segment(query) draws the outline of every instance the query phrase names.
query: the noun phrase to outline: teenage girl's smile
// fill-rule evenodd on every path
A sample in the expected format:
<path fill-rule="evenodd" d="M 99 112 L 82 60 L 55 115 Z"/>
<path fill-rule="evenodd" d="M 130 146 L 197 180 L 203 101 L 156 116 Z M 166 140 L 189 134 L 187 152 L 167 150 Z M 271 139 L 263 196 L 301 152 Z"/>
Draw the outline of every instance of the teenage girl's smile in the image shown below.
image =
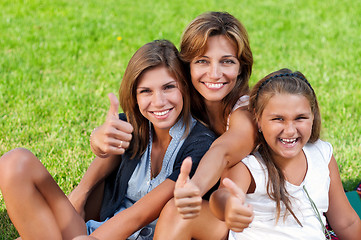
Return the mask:
<path fill-rule="evenodd" d="M 144 72 L 140 77 L 136 92 L 137 96 L 137 101 L 141 114 L 150 121 L 152 122 L 155 129 L 169 129 L 175 124 L 183 108 L 183 97 L 176 80 L 163 65 L 158 67 L 153 68 Z"/>
<path fill-rule="evenodd" d="M 270 99 L 266 106 L 258 123 L 259 128 L 263 132 L 263 136 L 275 155 L 275 159 L 280 158 L 288 159 L 296 157 L 302 152 L 302 148 L 308 141 L 311 135 L 313 120 L 313 116 L 309 102 L 306 97 L 300 95 L 288 94 L 277 94 L 270 98 Z"/>
<path fill-rule="evenodd" d="M 236 54 L 236 48 L 229 39 L 223 35 L 217 35 L 209 38 L 207 42 L 207 47 L 205 53 L 201 56 L 196 57 L 190 64 L 192 82 L 196 90 L 204 97 L 206 101 L 221 101 L 234 88 L 240 68 L 240 64 Z"/>

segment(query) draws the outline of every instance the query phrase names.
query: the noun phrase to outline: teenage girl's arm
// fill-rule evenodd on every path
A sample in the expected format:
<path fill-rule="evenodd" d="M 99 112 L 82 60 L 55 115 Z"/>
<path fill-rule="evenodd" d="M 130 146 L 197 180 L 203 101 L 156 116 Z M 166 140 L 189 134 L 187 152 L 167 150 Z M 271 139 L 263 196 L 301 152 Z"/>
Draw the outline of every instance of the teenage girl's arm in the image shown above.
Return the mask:
<path fill-rule="evenodd" d="M 242 159 L 248 155 L 253 149 L 255 145 L 256 133 L 256 129 L 249 111 L 238 109 L 232 113 L 230 118 L 229 129 L 214 141 L 210 148 L 202 158 L 196 171 L 192 179 L 183 184 L 177 184 L 174 193 L 175 204 L 183 218 L 193 218 L 199 215 L 201 202 L 199 197 L 204 195 L 210 188 L 216 184 L 224 171 L 238 163 Z"/>
<path fill-rule="evenodd" d="M 330 176 L 329 201 L 329 208 L 326 214 L 329 223 L 332 228 L 340 239 L 355 240 L 360 239 L 361 233 L 361 221 L 359 217 L 350 204 L 344 192 L 338 168 L 337 163 L 333 155 L 329 164 Z"/>
<path fill-rule="evenodd" d="M 94 129 L 90 137 L 90 143 L 91 149 L 96 156 L 103 158 L 109 157 L 111 155 L 121 155 L 129 146 L 132 136 L 133 128 L 131 124 L 127 122 L 120 119 L 118 114 L 119 106 L 119 102 L 116 97 L 113 93 L 109 93 L 108 96 L 110 103 L 110 107 L 106 119 L 105 123 L 98 127 Z"/>
<path fill-rule="evenodd" d="M 167 179 L 139 200 L 134 205 L 127 209 L 119 213 L 110 219 L 90 235 L 99 239 L 125 239 L 138 230 L 142 227 L 150 223 L 154 220 L 158 218 L 161 211 L 165 204 L 173 197 L 173 193 L 175 182 L 169 179 Z"/>
<path fill-rule="evenodd" d="M 252 180 L 252 177 L 246 166 L 241 162 L 240 162 L 225 173 L 219 189 L 214 192 L 211 196 L 210 201 L 210 208 L 212 212 L 216 217 L 225 222 L 228 228 L 236 232 L 240 232 L 249 226 L 253 219 L 253 212 L 252 207 L 245 203 L 245 194 L 250 188 Z"/>
<path fill-rule="evenodd" d="M 101 183 L 102 183 L 106 176 L 107 176 L 120 164 L 121 158 L 120 156 L 113 155 L 106 158 L 102 158 L 96 157 L 90 165 L 77 187 L 72 191 L 68 197 L 70 201 L 79 214 L 84 217 L 85 216 L 84 207 L 89 197 L 95 188 Z M 101 203 L 101 198 L 99 200 Z"/>

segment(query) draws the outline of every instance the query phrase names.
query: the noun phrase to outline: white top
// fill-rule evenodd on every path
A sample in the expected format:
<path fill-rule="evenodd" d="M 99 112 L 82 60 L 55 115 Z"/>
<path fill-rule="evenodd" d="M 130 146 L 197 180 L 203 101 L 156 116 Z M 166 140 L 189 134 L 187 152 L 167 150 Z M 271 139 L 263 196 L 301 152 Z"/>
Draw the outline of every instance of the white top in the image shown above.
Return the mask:
<path fill-rule="evenodd" d="M 307 160 L 307 172 L 304 180 L 298 187 L 286 181 L 286 188 L 290 195 L 294 197 L 290 199 L 292 203 L 292 209 L 299 220 L 304 227 L 299 226 L 293 216 L 289 214 L 284 221 L 285 208 L 281 201 L 281 213 L 280 218 L 276 224 L 276 203 L 268 197 L 266 187 L 268 175 L 266 168 L 263 162 L 258 159 L 262 159 L 258 152 L 255 153 L 256 157 L 252 154 L 241 161 L 248 167 L 256 183 L 256 188 L 254 193 L 246 195 L 246 202 L 253 206 L 255 218 L 248 228 L 241 233 L 236 233 L 230 230 L 229 240 L 245 240 L 250 239 L 255 240 L 259 239 L 276 240 L 291 239 L 324 240 L 325 236 L 320 223 L 303 188 L 305 186 L 311 198 L 316 205 L 322 220 L 325 225 L 326 223 L 323 213 L 328 211 L 328 196 L 330 180 L 328 167 L 333 151 L 331 144 L 318 139 L 314 144 L 309 143 L 304 146 L 303 150 Z"/>
<path fill-rule="evenodd" d="M 226 130 L 230 129 L 229 128 L 229 123 L 231 114 L 236 110 L 241 107 L 248 106 L 249 102 L 249 97 L 248 95 L 244 95 L 240 97 L 235 104 L 232 109 L 232 110 L 227 119 L 227 123 Z"/>

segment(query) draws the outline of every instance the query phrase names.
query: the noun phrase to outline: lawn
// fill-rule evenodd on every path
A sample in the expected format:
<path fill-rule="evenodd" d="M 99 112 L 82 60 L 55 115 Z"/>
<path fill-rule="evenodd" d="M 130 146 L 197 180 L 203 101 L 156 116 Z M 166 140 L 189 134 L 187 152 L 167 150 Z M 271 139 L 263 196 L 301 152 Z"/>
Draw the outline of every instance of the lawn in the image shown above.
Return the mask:
<path fill-rule="evenodd" d="M 93 128 L 103 123 L 108 107 L 107 92 L 117 93 L 127 62 L 136 49 L 153 39 L 169 39 L 178 46 L 182 31 L 193 18 L 205 11 L 228 11 L 242 21 L 249 33 L 255 62 L 251 79 L 251 85 L 270 72 L 285 67 L 303 72 L 313 86 L 319 99 L 323 121 L 322 139 L 332 143 L 345 189 L 352 190 L 361 179 L 361 144 L 359 139 L 361 135 L 361 40 L 361 9 L 359 1 L 343 0 L 320 1 L 314 0 L 254 1 L 250 0 L 226 1 L 159 0 L 155 1 L 139 0 L 135 1 L 93 0 L 81 1 L 59 0 L 1 0 L 0 5 L 0 156 L 14 147 L 27 147 L 43 162 L 65 193 L 69 193 L 79 181 L 93 157 L 89 147 L 89 136 Z M 3 200 L 0 194 L 0 239 L 12 239 L 18 236 L 8 218 Z"/>

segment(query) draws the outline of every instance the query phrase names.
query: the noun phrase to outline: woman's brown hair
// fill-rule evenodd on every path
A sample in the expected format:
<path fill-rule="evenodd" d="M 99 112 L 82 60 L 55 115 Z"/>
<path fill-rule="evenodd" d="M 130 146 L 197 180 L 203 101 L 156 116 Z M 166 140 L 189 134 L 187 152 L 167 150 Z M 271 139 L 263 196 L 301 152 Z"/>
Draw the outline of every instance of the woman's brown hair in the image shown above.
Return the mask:
<path fill-rule="evenodd" d="M 206 12 L 197 17 L 188 25 L 183 33 L 180 49 L 182 59 L 185 63 L 189 71 L 190 62 L 195 58 L 202 55 L 205 53 L 209 37 L 218 35 L 222 35 L 226 37 L 236 49 L 237 57 L 240 63 L 240 72 L 237 78 L 236 84 L 234 88 L 222 101 L 225 110 L 223 114 L 224 128 L 226 127 L 226 120 L 237 100 L 243 95 L 248 94 L 249 88 L 248 82 L 252 72 L 253 58 L 246 30 L 239 20 L 227 12 Z M 192 97 L 192 103 L 191 110 L 193 115 L 198 119 L 207 124 L 209 124 L 209 120 L 207 115 L 203 98 L 192 85 L 191 81 L 191 77 L 188 78 Z"/>

